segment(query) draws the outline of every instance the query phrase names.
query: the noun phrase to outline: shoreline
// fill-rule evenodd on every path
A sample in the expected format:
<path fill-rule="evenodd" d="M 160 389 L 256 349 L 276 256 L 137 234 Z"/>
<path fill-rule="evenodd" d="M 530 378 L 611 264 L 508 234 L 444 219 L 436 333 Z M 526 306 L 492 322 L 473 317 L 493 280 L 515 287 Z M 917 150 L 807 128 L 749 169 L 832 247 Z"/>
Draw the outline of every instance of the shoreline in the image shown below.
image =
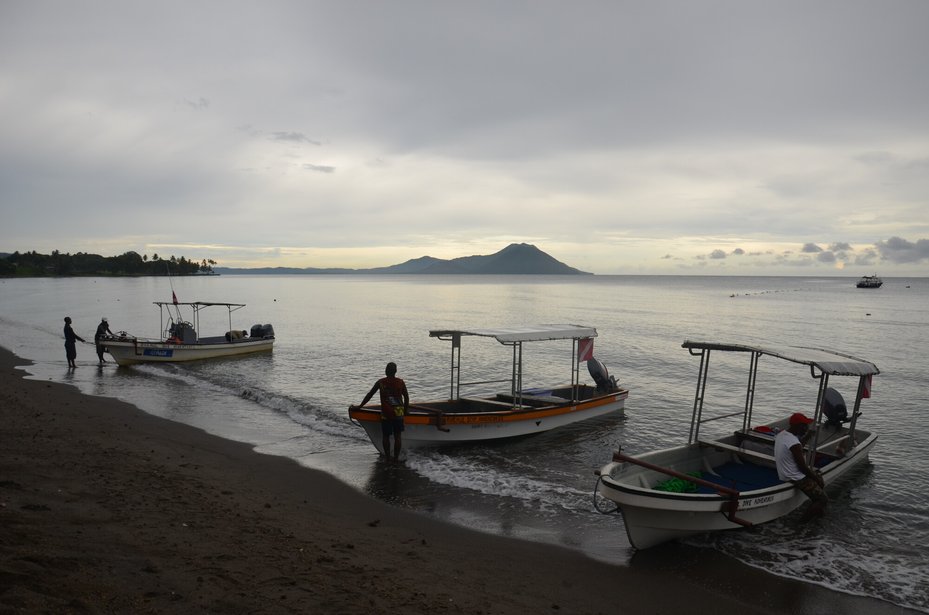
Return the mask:
<path fill-rule="evenodd" d="M 318 470 L 306 468 L 289 459 L 256 453 L 249 445 L 219 438 L 196 428 L 156 417 L 120 400 L 85 395 L 70 385 L 24 378 L 27 361 L 0 347 L 0 586 L 0 612 L 214 612 L 309 613 L 476 613 L 496 615 L 549 612 L 586 614 L 623 612 L 631 615 L 679 611 L 695 615 L 742 610 L 755 613 L 915 613 L 875 599 L 854 596 L 763 572 L 711 551 L 673 544 L 636 554 L 630 566 L 603 563 L 566 548 L 477 532 L 382 503 Z"/>

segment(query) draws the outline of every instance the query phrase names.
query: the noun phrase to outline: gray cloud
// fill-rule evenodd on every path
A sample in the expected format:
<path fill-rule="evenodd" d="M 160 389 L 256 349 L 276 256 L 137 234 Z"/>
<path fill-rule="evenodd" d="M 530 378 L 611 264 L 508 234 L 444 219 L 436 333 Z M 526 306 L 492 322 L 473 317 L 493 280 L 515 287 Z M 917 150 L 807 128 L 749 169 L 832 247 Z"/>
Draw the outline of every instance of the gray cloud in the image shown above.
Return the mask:
<path fill-rule="evenodd" d="M 893 263 L 917 263 L 925 260 L 929 260 L 929 239 L 920 239 L 915 242 L 911 242 L 899 237 L 891 237 L 890 239 L 877 242 L 876 246 L 882 259 L 888 260 Z"/>
<path fill-rule="evenodd" d="M 306 163 L 302 165 L 305 170 L 315 171 L 325 173 L 332 173 L 335 171 L 335 167 L 332 166 L 318 165 Z"/>
<path fill-rule="evenodd" d="M 715 249 L 708 253 L 697 255 L 693 258 L 705 266 L 710 262 L 725 260 L 728 254 L 743 256 L 750 260 L 752 266 L 768 266 L 811 267 L 817 264 L 832 265 L 839 263 L 850 263 L 856 266 L 874 266 L 879 260 L 888 263 L 915 263 L 929 259 L 929 239 L 922 239 L 912 242 L 896 237 L 877 242 L 874 247 L 863 247 L 856 249 L 848 242 L 834 242 L 827 251 L 814 242 L 803 244 L 798 251 L 788 249 L 777 255 L 767 252 L 747 252 L 741 248 L 736 248 L 727 253 L 725 249 Z M 669 260 L 673 257 L 669 254 L 660 258 Z"/>
<path fill-rule="evenodd" d="M 191 108 L 199 110 L 208 108 L 210 105 L 210 100 L 201 97 L 196 100 L 185 99 L 184 103 Z"/>
<path fill-rule="evenodd" d="M 299 132 L 285 132 L 274 132 L 270 133 L 269 138 L 275 141 L 283 141 L 297 143 L 308 143 L 314 145 L 321 145 L 321 142 L 310 138 Z"/>
<path fill-rule="evenodd" d="M 929 2 L 819 2 L 590 3 L 578 6 L 547 0 L 523 6 L 503 3 L 341 2 L 161 2 L 158 10 L 114 0 L 86 4 L 52 0 L 4 3 L 0 25 L 0 103 L 8 120 L 0 125 L 0 250 L 145 252 L 147 243 L 221 246 L 225 264 L 246 264 L 258 254 L 276 264 L 343 266 L 344 262 L 282 262 L 286 259 L 354 256 L 374 267 L 425 254 L 448 257 L 494 251 L 513 241 L 530 241 L 575 267 L 599 273 L 662 273 L 697 262 L 707 271 L 787 273 L 801 266 L 829 274 L 844 264 L 881 262 L 882 274 L 922 272 L 929 227 L 924 195 L 929 194 L 929 87 L 923 59 L 929 56 Z M 257 228 L 252 222 L 258 209 L 290 223 Z M 164 225 L 164 220 L 181 216 L 186 225 Z M 128 231 L 116 235 L 99 222 Z"/>

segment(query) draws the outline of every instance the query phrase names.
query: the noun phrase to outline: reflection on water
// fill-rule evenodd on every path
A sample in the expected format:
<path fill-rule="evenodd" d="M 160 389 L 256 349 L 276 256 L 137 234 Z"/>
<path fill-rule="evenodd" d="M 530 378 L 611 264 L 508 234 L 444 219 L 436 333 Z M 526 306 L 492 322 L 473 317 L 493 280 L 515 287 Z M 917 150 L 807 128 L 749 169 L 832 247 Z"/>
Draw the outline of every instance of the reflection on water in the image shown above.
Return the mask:
<path fill-rule="evenodd" d="M 28 370 L 38 378 L 71 383 L 89 393 L 123 398 L 154 414 L 200 427 L 217 435 L 254 444 L 260 452 L 287 456 L 333 475 L 374 497 L 478 530 L 568 546 L 609 562 L 666 562 L 718 551 L 759 567 L 914 607 L 929 610 L 924 554 L 929 547 L 929 514 L 924 506 L 929 480 L 920 464 L 929 445 L 929 415 L 925 411 L 925 376 L 929 367 L 929 279 L 887 280 L 880 292 L 857 290 L 851 278 L 722 278 L 618 276 L 549 277 L 545 276 L 215 276 L 174 279 L 175 292 L 184 300 L 246 302 L 232 326 L 247 329 L 254 323 L 272 323 L 278 336 L 273 354 L 178 366 L 97 367 L 92 345 L 78 347 L 78 370 L 66 371 L 59 324 L 65 312 L 73 317 L 77 333 L 87 338 L 103 313 L 118 328 L 140 335 L 157 334 L 156 302 L 171 298 L 165 280 L 150 278 L 6 280 L 0 298 L 0 331 L 5 347 L 37 363 Z M 632 454 L 679 444 L 687 438 L 698 362 L 679 346 L 684 340 L 763 341 L 833 348 L 874 361 L 880 369 L 859 425 L 880 435 L 869 465 L 835 492 L 828 520 L 798 532 L 789 519 L 738 532 L 702 537 L 632 556 L 619 515 L 598 515 L 593 506 L 594 473 L 620 445 Z M 630 392 L 625 419 L 604 418 L 512 442 L 408 453 L 402 466 L 384 464 L 362 430 L 348 422 L 347 405 L 359 402 L 388 361 L 396 361 L 414 399 L 444 398 L 448 391 L 449 346 L 427 336 L 430 329 L 561 322 L 597 326 L 595 354 Z M 565 365 L 542 346 L 527 358 L 526 386 L 549 385 L 565 378 Z M 810 399 L 783 390 L 759 388 L 755 403 L 781 413 L 802 408 Z M 502 377 L 488 368 L 505 349 L 465 346 L 462 359 L 482 380 Z M 712 381 L 714 392 L 743 388 L 741 367 L 735 376 Z"/>

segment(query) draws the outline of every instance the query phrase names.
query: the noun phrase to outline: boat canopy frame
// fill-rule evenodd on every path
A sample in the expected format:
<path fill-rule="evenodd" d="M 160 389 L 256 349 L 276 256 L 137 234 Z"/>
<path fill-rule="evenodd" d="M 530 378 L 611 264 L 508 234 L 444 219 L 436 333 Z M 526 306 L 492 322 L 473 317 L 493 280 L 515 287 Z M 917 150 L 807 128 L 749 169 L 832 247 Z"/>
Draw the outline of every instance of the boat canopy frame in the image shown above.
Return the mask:
<path fill-rule="evenodd" d="M 200 337 L 200 311 L 208 307 L 220 306 L 226 307 L 228 314 L 229 330 L 232 330 L 232 322 L 231 313 L 246 307 L 246 304 L 196 301 L 192 302 L 165 302 L 157 301 L 152 304 L 159 306 L 160 314 L 160 329 L 163 336 L 167 335 L 168 330 L 165 325 L 165 310 L 167 309 L 169 327 L 171 322 L 184 322 L 180 312 L 179 306 L 187 306 L 191 308 L 193 316 L 193 321 L 192 323 L 196 339 L 199 343 Z M 171 309 L 172 305 L 176 311 L 176 320 L 171 314 Z"/>
<path fill-rule="evenodd" d="M 824 400 L 830 376 L 851 376 L 859 379 L 854 406 L 849 427 L 849 437 L 853 439 L 862 399 L 869 388 L 871 377 L 880 373 L 876 365 L 866 360 L 842 353 L 818 348 L 794 346 L 731 344 L 713 342 L 700 342 L 687 340 L 681 346 L 688 349 L 691 355 L 700 357 L 700 363 L 688 444 L 698 442 L 700 426 L 706 422 L 741 415 L 743 416 L 742 432 L 746 433 L 751 428 L 755 388 L 761 356 L 769 356 L 808 366 L 812 378 L 819 381 L 814 417 L 814 425 L 819 425 L 822 419 Z M 749 353 L 750 358 L 744 406 L 743 411 L 703 418 L 703 405 L 711 354 L 712 350 Z M 815 457 L 819 442 L 818 429 L 808 455 L 811 463 Z"/>
<path fill-rule="evenodd" d="M 445 341 L 451 341 L 450 378 L 449 401 L 456 401 L 460 399 L 461 387 L 497 383 L 510 383 L 510 394 L 515 407 L 522 408 L 523 392 L 522 382 L 523 376 L 523 342 L 572 340 L 571 395 L 571 403 L 579 402 L 579 344 L 581 340 L 591 339 L 599 336 L 595 327 L 569 324 L 546 324 L 519 327 L 476 329 L 450 329 L 430 330 L 429 336 Z M 468 382 L 461 382 L 461 339 L 466 336 L 487 337 L 493 338 L 501 344 L 512 348 L 512 370 L 510 380 L 495 380 Z"/>

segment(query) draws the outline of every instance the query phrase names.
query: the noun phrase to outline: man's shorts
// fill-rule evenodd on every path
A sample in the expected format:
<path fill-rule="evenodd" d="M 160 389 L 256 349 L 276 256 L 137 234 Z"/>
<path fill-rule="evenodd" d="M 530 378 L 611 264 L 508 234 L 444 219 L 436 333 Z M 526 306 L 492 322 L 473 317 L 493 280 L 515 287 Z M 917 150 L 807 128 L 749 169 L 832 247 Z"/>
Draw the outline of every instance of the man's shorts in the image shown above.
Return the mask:
<path fill-rule="evenodd" d="M 396 435 L 404 431 L 404 423 L 402 418 L 386 419 L 382 418 L 381 422 L 382 428 L 382 432 L 384 436 Z"/>
<path fill-rule="evenodd" d="M 810 477 L 805 477 L 804 479 L 795 482 L 798 488 L 812 501 L 826 501 L 827 497 L 823 489 L 816 480 Z"/>

